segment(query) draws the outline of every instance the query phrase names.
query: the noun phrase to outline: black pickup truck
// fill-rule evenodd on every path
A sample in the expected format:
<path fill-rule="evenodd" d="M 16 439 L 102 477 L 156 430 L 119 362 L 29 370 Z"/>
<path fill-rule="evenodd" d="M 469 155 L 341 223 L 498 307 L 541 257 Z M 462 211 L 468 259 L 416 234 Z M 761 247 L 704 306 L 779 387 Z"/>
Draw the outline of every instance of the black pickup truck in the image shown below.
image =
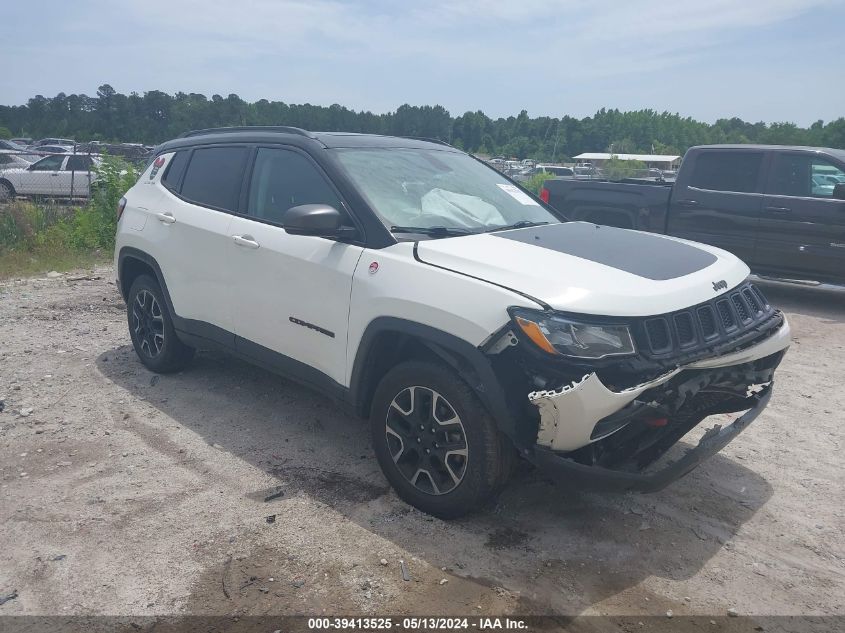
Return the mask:
<path fill-rule="evenodd" d="M 546 181 L 540 197 L 572 220 L 580 220 L 671 235 L 717 246 L 733 253 L 745 261 L 755 273 L 783 278 L 845 284 L 845 150 L 801 147 L 754 145 L 695 146 L 687 151 L 674 184 L 632 179 L 618 182 L 561 178 Z"/>

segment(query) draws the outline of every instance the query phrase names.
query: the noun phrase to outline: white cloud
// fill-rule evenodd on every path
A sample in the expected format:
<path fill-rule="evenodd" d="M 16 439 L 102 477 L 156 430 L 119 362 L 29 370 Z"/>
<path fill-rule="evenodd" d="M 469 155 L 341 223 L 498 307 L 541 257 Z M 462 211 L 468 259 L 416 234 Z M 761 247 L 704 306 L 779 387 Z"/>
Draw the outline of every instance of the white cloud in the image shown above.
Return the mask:
<path fill-rule="evenodd" d="M 184 49 L 201 45 L 208 58 L 247 57 L 258 54 L 321 58 L 343 62 L 350 56 L 376 58 L 383 56 L 396 60 L 425 56 L 436 62 L 464 64 L 469 68 L 519 68 L 527 58 L 548 61 L 553 68 L 558 60 L 577 58 L 587 62 L 581 69 L 603 75 L 670 66 L 675 59 L 685 60 L 740 32 L 778 23 L 824 5 L 838 4 L 837 0 L 725 0 L 695 1 L 635 0 L 611 5 L 570 0 L 524 0 L 520 2 L 491 0 L 433 0 L 422 5 L 406 3 L 381 8 L 377 5 L 326 0 L 245 0 L 233 5 L 227 2 L 148 0 L 123 6 L 132 13 L 132 22 L 143 24 L 155 32 L 166 33 L 169 45 Z"/>

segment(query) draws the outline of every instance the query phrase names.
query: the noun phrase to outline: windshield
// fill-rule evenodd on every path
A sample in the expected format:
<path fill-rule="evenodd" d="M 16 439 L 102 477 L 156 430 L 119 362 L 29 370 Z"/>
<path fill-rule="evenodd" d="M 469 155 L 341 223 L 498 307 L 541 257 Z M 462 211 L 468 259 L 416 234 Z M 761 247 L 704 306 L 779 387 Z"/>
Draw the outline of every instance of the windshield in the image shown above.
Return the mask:
<path fill-rule="evenodd" d="M 425 149 L 348 148 L 334 150 L 341 165 L 387 227 L 397 232 L 411 232 L 409 228 L 446 229 L 433 236 L 488 231 L 520 224 L 555 223 L 561 221 L 533 198 L 492 169 L 463 153 Z"/>

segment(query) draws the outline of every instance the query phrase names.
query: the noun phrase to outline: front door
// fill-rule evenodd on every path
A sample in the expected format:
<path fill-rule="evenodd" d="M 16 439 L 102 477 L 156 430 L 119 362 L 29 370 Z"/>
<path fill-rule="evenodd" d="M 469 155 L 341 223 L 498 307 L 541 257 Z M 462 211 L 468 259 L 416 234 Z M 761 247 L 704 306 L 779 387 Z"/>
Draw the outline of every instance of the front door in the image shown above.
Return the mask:
<path fill-rule="evenodd" d="M 61 187 L 59 182 L 61 169 L 66 157 L 65 155 L 51 155 L 43 158 L 30 166 L 28 170 L 21 175 L 21 193 L 28 195 L 60 195 Z"/>
<path fill-rule="evenodd" d="M 766 189 L 758 238 L 757 255 L 761 265 L 768 270 L 787 276 L 824 281 L 845 282 L 845 201 L 833 197 L 835 185 L 845 181 L 845 166 L 811 153 L 776 153 Z"/>
<path fill-rule="evenodd" d="M 233 288 L 237 308 L 234 320 L 237 348 L 244 353 L 261 359 L 269 350 L 295 361 L 296 369 L 305 369 L 296 362 L 317 370 L 342 385 L 345 379 L 348 317 L 353 274 L 363 251 L 362 247 L 325 238 L 287 234 L 283 228 L 285 213 L 292 207 L 305 204 L 326 204 L 344 210 L 339 195 L 316 164 L 306 155 L 293 149 L 258 148 L 249 188 L 246 217 L 234 217 L 229 229 L 231 237 L 229 260 L 236 282 Z"/>

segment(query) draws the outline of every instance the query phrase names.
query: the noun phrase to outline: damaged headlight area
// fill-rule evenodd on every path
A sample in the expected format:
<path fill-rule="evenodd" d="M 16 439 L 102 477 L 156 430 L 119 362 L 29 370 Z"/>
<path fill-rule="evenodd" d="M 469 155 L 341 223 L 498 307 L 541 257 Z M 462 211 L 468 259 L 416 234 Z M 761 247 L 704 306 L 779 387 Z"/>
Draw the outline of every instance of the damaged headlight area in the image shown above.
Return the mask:
<path fill-rule="evenodd" d="M 573 319 L 561 314 L 531 310 L 512 306 L 509 312 L 520 333 L 540 349 L 551 355 L 594 360 L 617 356 L 628 356 L 636 354 L 636 350 L 629 326 L 624 324 L 598 323 L 591 323 Z"/>

